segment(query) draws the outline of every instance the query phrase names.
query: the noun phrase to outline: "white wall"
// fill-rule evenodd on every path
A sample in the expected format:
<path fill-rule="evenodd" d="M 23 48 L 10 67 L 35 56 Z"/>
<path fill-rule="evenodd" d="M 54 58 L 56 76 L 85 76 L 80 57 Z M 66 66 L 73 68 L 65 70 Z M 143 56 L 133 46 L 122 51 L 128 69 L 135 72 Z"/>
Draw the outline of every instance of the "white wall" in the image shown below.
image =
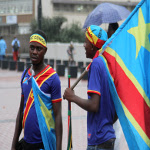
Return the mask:
<path fill-rule="evenodd" d="M 69 45 L 69 43 L 48 43 L 47 46 L 48 48 L 45 58 L 52 59 L 68 60 L 67 49 Z M 74 59 L 76 62 L 81 61 L 86 62 L 90 62 L 91 60 L 92 59 L 87 59 L 85 55 L 85 48 L 84 50 L 83 44 L 78 43 L 74 43 L 75 50 Z"/>
<path fill-rule="evenodd" d="M 41 0 L 42 4 L 42 15 L 45 17 L 50 17 L 50 19 L 53 15 L 53 12 L 52 7 L 51 0 L 45 0 L 43 1 Z"/>
<path fill-rule="evenodd" d="M 119 1 L 124 2 L 140 2 L 140 0 L 103 0 L 104 3 L 105 1 L 108 2 L 121 2 Z M 96 1 L 98 0 L 94 0 L 92 1 Z M 88 1 L 90 0 L 85 0 Z"/>

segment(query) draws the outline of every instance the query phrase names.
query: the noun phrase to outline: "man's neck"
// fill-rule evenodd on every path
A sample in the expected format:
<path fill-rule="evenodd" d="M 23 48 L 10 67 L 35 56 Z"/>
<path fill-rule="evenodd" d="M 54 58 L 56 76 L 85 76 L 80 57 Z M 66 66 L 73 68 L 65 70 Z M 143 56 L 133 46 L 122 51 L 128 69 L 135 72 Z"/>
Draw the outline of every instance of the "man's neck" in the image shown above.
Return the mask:
<path fill-rule="evenodd" d="M 46 64 L 44 62 L 40 64 L 36 64 L 36 66 L 34 63 L 32 68 L 34 72 L 34 75 L 36 75 L 43 70 L 46 66 Z"/>

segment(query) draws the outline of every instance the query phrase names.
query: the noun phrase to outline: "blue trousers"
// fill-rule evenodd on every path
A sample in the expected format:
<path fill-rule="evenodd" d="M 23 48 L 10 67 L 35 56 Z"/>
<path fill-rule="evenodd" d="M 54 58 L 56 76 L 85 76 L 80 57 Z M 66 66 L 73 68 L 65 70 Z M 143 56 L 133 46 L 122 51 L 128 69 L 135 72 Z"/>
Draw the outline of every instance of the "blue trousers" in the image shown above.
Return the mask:
<path fill-rule="evenodd" d="M 0 55 L 0 60 L 3 60 L 5 57 L 5 55 Z"/>

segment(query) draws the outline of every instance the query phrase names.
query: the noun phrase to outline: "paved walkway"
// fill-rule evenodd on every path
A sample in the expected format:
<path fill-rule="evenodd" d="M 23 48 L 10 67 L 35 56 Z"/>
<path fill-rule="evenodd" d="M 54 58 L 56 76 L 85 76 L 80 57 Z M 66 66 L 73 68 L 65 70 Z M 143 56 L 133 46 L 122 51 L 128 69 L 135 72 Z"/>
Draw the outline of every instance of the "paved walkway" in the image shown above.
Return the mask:
<path fill-rule="evenodd" d="M 0 69 L 0 150 L 10 150 L 13 135 L 15 126 L 15 121 L 20 101 L 20 80 L 22 72 L 3 70 Z M 86 148 L 87 143 L 86 138 L 86 119 L 87 113 L 76 105 L 77 104 L 72 104 L 72 125 L 73 145 L 73 149 L 76 150 L 85 150 Z M 63 139 L 62 150 L 66 150 L 67 144 L 67 112 L 68 104 L 66 100 L 63 100 L 62 105 L 63 128 Z M 116 147 L 115 145 L 115 150 L 128 150 L 123 134 L 118 121 L 115 125 L 116 132 L 117 136 Z M 87 81 L 82 80 L 77 86 L 75 89 L 75 93 L 84 98 L 86 98 Z M 68 85 L 67 77 L 60 77 L 62 90 L 62 96 L 63 94 L 65 89 Z M 77 79 L 71 79 L 71 84 L 73 84 L 76 80 Z"/>

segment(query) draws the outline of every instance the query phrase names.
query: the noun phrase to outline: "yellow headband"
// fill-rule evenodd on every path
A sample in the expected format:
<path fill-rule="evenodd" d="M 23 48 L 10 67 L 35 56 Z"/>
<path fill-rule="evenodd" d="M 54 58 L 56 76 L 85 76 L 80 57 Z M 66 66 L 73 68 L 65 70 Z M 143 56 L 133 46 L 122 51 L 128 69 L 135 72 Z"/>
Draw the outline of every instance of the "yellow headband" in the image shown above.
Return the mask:
<path fill-rule="evenodd" d="M 44 38 L 38 34 L 33 34 L 30 38 L 30 43 L 33 42 L 37 42 L 44 46 L 45 48 L 46 46 L 46 42 Z"/>

